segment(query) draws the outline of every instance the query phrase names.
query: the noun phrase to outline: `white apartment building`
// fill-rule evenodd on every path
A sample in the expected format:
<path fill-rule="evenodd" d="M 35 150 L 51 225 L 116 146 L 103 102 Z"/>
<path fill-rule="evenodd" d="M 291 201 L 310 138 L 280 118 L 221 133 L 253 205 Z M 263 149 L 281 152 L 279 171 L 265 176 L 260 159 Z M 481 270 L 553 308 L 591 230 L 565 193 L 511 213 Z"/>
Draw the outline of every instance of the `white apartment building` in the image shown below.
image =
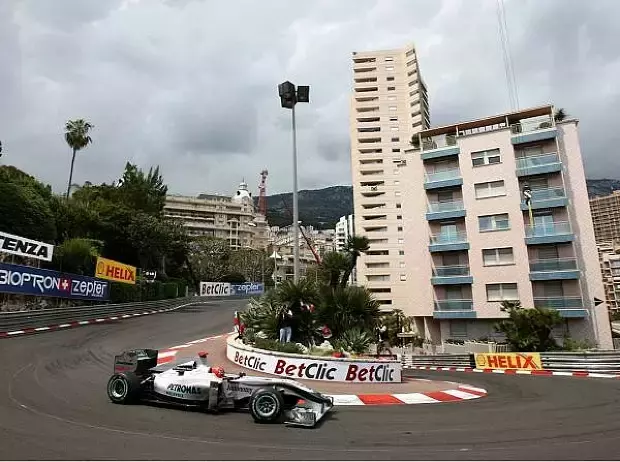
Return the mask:
<path fill-rule="evenodd" d="M 274 259 L 275 263 L 273 277 L 274 281 L 279 282 L 286 280 L 293 280 L 294 274 L 294 244 L 295 240 L 292 224 L 291 226 L 279 227 L 275 226 L 270 228 L 269 245 L 271 249 L 270 258 Z M 333 230 L 317 230 L 310 226 L 304 226 L 303 230 L 305 234 L 309 239 L 314 250 L 320 257 L 327 252 L 333 251 L 335 247 L 334 242 L 335 234 Z M 298 244 L 299 245 L 300 265 L 300 277 L 305 278 L 308 268 L 317 266 L 317 262 L 315 257 L 306 240 L 300 232 Z"/>
<path fill-rule="evenodd" d="M 233 250 L 245 247 L 260 250 L 265 250 L 268 244 L 269 230 L 268 224 L 265 218 L 255 210 L 251 194 L 246 183 L 242 181 L 233 196 L 227 196 L 212 194 L 202 194 L 197 197 L 174 195 L 167 195 L 164 210 L 165 216 L 182 220 L 190 236 L 205 236 L 226 239 Z"/>
<path fill-rule="evenodd" d="M 412 135 L 430 126 L 430 119 L 427 89 L 421 75 L 415 47 L 411 45 L 401 49 L 353 53 L 353 93 L 351 98 L 350 121 L 351 156 L 354 205 L 354 226 L 356 235 L 365 235 L 370 241 L 370 250 L 359 258 L 357 266 L 357 283 L 368 287 L 385 310 L 407 307 L 411 296 L 411 288 L 406 279 L 403 202 L 405 182 L 402 171 L 411 156 L 405 153 L 411 146 Z"/>
<path fill-rule="evenodd" d="M 557 310 L 566 322 L 556 334 L 597 341 L 601 348 L 613 348 L 606 303 L 594 307 L 594 298 L 605 300 L 605 291 L 598 256 L 576 120 L 554 121 L 554 106 L 548 105 L 425 130 L 417 134 L 401 177 L 404 183 L 403 198 L 407 302 L 405 312 L 415 317 L 418 331 L 435 342 L 450 338 L 497 337 L 494 324 L 507 315 L 499 310 L 503 300 L 519 300 L 524 308 L 539 307 Z M 398 286 L 400 282 L 385 281 L 386 291 Z M 531 208 L 527 205 L 524 192 L 531 191 Z"/>
<path fill-rule="evenodd" d="M 340 218 L 335 227 L 335 250 L 339 251 L 343 251 L 349 238 L 354 235 L 354 220 L 353 215 L 348 215 Z"/>

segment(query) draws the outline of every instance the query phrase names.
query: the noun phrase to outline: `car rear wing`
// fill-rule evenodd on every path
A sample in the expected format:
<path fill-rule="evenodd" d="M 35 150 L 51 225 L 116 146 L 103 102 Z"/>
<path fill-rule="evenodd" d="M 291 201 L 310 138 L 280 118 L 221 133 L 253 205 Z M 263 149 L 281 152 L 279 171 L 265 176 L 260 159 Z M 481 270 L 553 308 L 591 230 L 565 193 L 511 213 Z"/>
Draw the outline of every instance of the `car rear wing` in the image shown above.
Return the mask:
<path fill-rule="evenodd" d="M 138 375 L 141 375 L 147 372 L 148 370 L 157 366 L 158 350 L 150 349 L 138 349 L 134 350 L 129 350 L 115 356 L 114 361 L 114 373 L 125 372 L 132 372 Z"/>

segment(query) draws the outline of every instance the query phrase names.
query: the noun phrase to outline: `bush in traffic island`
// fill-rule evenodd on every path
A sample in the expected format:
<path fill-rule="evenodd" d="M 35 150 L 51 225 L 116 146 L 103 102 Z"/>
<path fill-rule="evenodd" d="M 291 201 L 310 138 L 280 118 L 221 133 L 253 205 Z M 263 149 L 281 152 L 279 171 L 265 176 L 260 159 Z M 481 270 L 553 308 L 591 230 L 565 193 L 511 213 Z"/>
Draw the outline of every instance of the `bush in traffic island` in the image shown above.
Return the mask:
<path fill-rule="evenodd" d="M 258 343 L 277 351 L 296 349 L 313 356 L 332 356 L 341 357 L 362 355 L 368 352 L 374 338 L 372 333 L 379 324 L 381 314 L 378 303 L 366 288 L 356 286 L 336 287 L 312 280 L 302 279 L 298 285 L 288 281 L 284 281 L 272 290 L 250 301 L 248 309 L 240 314 L 240 319 L 245 328 L 242 338 L 244 343 L 260 348 Z M 279 329 L 278 320 L 285 309 L 290 309 L 293 314 L 292 327 L 292 337 L 295 347 L 279 343 Z"/>

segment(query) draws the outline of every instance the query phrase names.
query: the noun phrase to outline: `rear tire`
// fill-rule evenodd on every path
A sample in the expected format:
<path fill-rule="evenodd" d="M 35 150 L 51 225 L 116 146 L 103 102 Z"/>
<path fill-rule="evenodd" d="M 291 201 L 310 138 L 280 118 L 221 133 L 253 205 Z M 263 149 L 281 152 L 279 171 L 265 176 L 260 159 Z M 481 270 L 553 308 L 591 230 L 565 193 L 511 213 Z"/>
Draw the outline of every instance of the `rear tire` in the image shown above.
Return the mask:
<path fill-rule="evenodd" d="M 281 393 L 274 388 L 259 388 L 253 392 L 250 398 L 249 407 L 250 412 L 255 422 L 264 424 L 269 423 L 273 423 L 279 420 L 283 413 L 284 407 L 284 400 Z"/>
<path fill-rule="evenodd" d="M 109 399 L 116 404 L 130 404 L 137 401 L 141 391 L 140 378 L 133 373 L 129 372 L 121 372 L 113 375 L 109 380 L 107 386 L 107 391 Z"/>

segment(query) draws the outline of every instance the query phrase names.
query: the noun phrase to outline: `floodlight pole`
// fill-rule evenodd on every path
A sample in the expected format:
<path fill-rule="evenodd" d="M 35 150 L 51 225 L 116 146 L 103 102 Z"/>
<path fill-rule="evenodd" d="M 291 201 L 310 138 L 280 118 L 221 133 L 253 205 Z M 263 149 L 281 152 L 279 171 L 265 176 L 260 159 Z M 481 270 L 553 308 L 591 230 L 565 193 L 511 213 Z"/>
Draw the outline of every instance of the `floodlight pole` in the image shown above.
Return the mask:
<path fill-rule="evenodd" d="M 291 82 L 287 81 L 279 85 L 278 89 L 282 107 L 291 109 L 292 117 L 293 151 L 293 235 L 294 245 L 293 249 L 294 253 L 294 277 L 293 279 L 295 284 L 299 283 L 300 269 L 299 242 L 299 218 L 298 195 L 297 151 L 296 119 L 295 112 L 295 107 L 298 102 L 309 103 L 309 87 L 305 86 L 296 88 Z"/>

